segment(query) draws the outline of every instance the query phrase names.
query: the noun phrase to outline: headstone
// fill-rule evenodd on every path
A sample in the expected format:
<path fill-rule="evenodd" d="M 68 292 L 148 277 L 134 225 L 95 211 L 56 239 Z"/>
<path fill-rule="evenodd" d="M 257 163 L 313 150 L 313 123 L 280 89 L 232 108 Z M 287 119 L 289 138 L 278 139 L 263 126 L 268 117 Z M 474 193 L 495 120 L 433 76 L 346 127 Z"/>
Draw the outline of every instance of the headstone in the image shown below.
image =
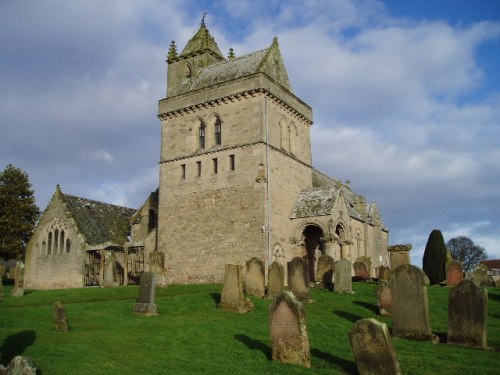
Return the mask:
<path fill-rule="evenodd" d="M 371 257 L 365 256 L 360 256 L 357 260 L 364 262 L 366 265 L 367 270 L 370 280 L 373 275 L 372 276 L 373 265 L 373 261 Z"/>
<path fill-rule="evenodd" d="M 4 268 L 1 264 L 0 267 L 0 301 L 3 301 L 4 294 L 3 279 Z"/>
<path fill-rule="evenodd" d="M 392 293 L 388 283 L 389 282 L 381 281 L 378 285 L 375 292 L 377 297 L 380 315 L 385 316 L 391 316 L 392 306 Z"/>
<path fill-rule="evenodd" d="M 288 279 L 288 286 L 290 291 L 294 293 L 295 297 L 300 301 L 307 301 L 309 298 L 310 284 L 308 268 L 308 260 L 298 257 L 294 257 L 291 261 L 287 263 Z"/>
<path fill-rule="evenodd" d="M 157 315 L 157 307 L 155 303 L 156 274 L 152 272 L 143 272 L 140 277 L 139 295 L 136 300 L 136 303 L 134 307 L 134 312 L 142 314 L 148 316 Z"/>
<path fill-rule="evenodd" d="M 69 330 L 68 322 L 66 314 L 65 309 L 61 302 L 57 301 L 59 302 L 55 302 L 54 306 L 54 310 L 55 326 L 57 332 L 68 332 Z"/>
<path fill-rule="evenodd" d="M 221 301 L 218 306 L 223 310 L 234 311 L 241 313 L 245 313 L 253 309 L 251 302 L 245 298 L 243 290 L 243 267 L 239 265 L 227 264 L 225 266 L 225 273 L 224 282 L 221 294 Z"/>
<path fill-rule="evenodd" d="M 485 348 L 487 347 L 487 312 L 488 296 L 486 288 L 477 285 L 471 280 L 464 280 L 457 286 L 449 290 L 448 315 L 448 344 Z"/>
<path fill-rule="evenodd" d="M 378 275 L 379 281 L 389 281 L 391 273 L 391 269 L 389 267 L 385 266 L 380 266 L 378 269 Z"/>
<path fill-rule="evenodd" d="M 449 287 L 454 287 L 458 285 L 463 279 L 463 267 L 461 262 L 454 260 L 449 260 L 446 264 L 446 285 Z"/>
<path fill-rule="evenodd" d="M 431 329 L 426 286 L 425 285 L 424 272 L 419 268 L 408 264 L 399 266 L 393 270 L 391 275 L 390 286 L 392 294 L 392 314 L 393 322 L 392 331 L 393 335 L 412 339 L 437 341 L 437 336 L 433 335 Z"/>
<path fill-rule="evenodd" d="M 390 265 L 392 270 L 401 265 L 410 264 L 410 257 L 409 253 L 412 248 L 412 244 L 400 244 L 398 245 L 394 245 L 390 246 L 389 245 L 387 249 L 390 255 Z"/>
<path fill-rule="evenodd" d="M 166 287 L 168 283 L 167 280 L 167 275 L 165 271 L 164 265 L 165 259 L 165 254 L 154 249 L 149 255 L 149 271 L 155 273 L 156 277 L 156 285 L 160 287 Z"/>
<path fill-rule="evenodd" d="M 106 252 L 105 259 L 104 270 L 103 287 L 117 287 L 118 283 L 116 280 L 117 266 L 117 262 L 115 254 L 110 252 Z"/>
<path fill-rule="evenodd" d="M 36 375 L 36 368 L 33 359 L 29 357 L 25 357 L 18 355 L 12 359 L 7 368 L 6 374 L 11 375 Z"/>
<path fill-rule="evenodd" d="M 401 374 L 400 366 L 392 344 L 392 340 L 387 327 L 385 323 L 380 322 L 372 318 L 358 320 L 348 334 L 357 369 L 360 375 L 397 375 Z"/>
<path fill-rule="evenodd" d="M 245 285 L 245 290 L 247 295 L 254 296 L 262 298 L 265 296 L 265 265 L 263 261 L 255 257 L 246 262 Z"/>
<path fill-rule="evenodd" d="M 334 260 L 331 256 L 327 255 L 321 255 L 318 259 L 316 275 L 316 282 L 318 282 L 320 287 L 325 288 L 331 288 L 333 282 L 333 278 Z"/>
<path fill-rule="evenodd" d="M 19 297 L 24 295 L 24 275 L 25 267 L 23 262 L 19 261 L 18 261 L 16 266 L 14 270 L 14 280 L 15 278 L 14 284 L 15 282 L 14 287 L 11 292 L 12 297 Z"/>
<path fill-rule="evenodd" d="M 283 291 L 284 287 L 284 269 L 283 265 L 275 261 L 268 267 L 268 289 L 267 293 L 269 298 L 272 298 Z"/>
<path fill-rule="evenodd" d="M 356 260 L 353 264 L 354 273 L 357 280 L 363 281 L 367 281 L 371 280 L 370 274 L 367 267 L 366 263 L 360 260 Z"/>
<path fill-rule="evenodd" d="M 470 275 L 470 278 L 477 284 L 481 286 L 489 287 L 493 287 L 495 286 L 495 282 L 492 277 L 488 274 L 488 269 L 485 265 L 481 264 L 479 264 Z"/>
<path fill-rule="evenodd" d="M 340 259 L 335 262 L 334 279 L 334 292 L 341 293 L 352 293 L 352 289 L 351 266 L 351 262 L 346 259 Z"/>
<path fill-rule="evenodd" d="M 294 297 L 293 293 L 285 291 L 276 296 L 269 308 L 269 319 L 271 339 L 272 355 L 272 359 L 283 363 L 300 365 L 306 367 L 311 367 L 311 362 L 310 349 L 307 331 L 306 319 L 304 305 Z"/>

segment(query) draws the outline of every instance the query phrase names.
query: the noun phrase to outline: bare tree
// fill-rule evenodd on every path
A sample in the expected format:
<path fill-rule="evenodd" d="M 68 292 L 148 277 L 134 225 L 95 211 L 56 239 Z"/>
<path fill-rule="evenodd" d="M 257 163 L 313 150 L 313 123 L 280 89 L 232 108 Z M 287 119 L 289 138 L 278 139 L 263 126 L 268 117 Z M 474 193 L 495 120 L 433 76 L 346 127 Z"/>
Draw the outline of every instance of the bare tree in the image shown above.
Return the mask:
<path fill-rule="evenodd" d="M 460 236 L 451 239 L 447 242 L 446 247 L 450 250 L 452 258 L 459 261 L 463 264 L 464 271 L 468 272 L 472 271 L 477 264 L 482 260 L 487 259 L 487 255 L 486 250 L 482 247 L 476 244 L 469 238 L 464 236 Z"/>

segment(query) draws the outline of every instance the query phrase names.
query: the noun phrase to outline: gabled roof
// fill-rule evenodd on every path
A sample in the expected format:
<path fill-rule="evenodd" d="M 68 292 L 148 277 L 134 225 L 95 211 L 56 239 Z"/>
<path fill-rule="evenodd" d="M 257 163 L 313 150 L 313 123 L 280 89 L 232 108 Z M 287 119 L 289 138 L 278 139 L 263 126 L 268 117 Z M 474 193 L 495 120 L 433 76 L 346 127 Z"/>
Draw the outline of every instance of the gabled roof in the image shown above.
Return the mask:
<path fill-rule="evenodd" d="M 488 259 L 490 260 L 484 260 L 479 262 L 484 265 L 489 268 L 487 269 L 494 270 L 500 270 L 500 259 Z"/>
<path fill-rule="evenodd" d="M 59 193 L 62 201 L 66 206 L 71 216 L 74 220 L 79 230 L 86 240 L 87 244 L 92 245 L 102 244 L 108 242 L 117 244 L 121 244 L 125 243 L 130 232 L 130 227 L 129 218 L 133 215 L 136 210 L 134 209 L 87 199 L 62 193 L 59 189 Z"/>

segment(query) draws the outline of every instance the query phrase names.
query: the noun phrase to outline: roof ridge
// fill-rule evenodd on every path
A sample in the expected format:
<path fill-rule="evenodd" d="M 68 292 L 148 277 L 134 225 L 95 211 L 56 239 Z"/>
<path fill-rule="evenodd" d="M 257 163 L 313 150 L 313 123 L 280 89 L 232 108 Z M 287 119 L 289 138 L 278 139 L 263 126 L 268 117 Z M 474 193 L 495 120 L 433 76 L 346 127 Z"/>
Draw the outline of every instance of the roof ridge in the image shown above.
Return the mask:
<path fill-rule="evenodd" d="M 122 208 L 133 210 L 137 210 L 134 208 L 125 206 L 96 200 L 87 198 L 81 197 L 74 195 L 64 193 L 60 193 L 65 197 L 74 198 L 85 201 L 89 202 L 96 203 L 103 205 L 116 207 L 121 208 Z"/>

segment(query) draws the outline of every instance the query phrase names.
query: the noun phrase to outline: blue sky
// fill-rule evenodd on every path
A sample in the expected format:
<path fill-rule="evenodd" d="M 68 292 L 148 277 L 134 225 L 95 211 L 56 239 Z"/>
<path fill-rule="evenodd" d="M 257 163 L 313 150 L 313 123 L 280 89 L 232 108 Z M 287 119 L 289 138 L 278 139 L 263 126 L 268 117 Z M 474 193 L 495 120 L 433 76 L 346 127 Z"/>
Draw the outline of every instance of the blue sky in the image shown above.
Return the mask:
<path fill-rule="evenodd" d="M 103 2 L 82 0 L 0 1 L 0 169 L 11 163 L 28 172 L 40 207 L 44 209 L 58 183 L 66 193 L 138 208 L 151 190 L 157 188 L 160 139 L 160 124 L 156 116 L 158 100 L 164 97 L 166 88 L 166 56 L 171 39 L 176 41 L 179 51 L 197 30 L 203 12 L 207 12 L 206 24 L 225 55 L 232 46 L 237 56 L 268 47 L 277 35 L 294 93 L 314 108 L 314 124 L 312 128 L 313 165 L 333 177 L 350 181 L 353 189 L 379 205 L 385 225 L 390 229 L 390 243 L 412 243 L 412 261 L 419 266 L 428 235 L 434 229 L 441 229 L 446 240 L 463 234 L 485 248 L 492 259 L 500 256 L 500 2 L 455 0 L 401 1 L 336 0 L 332 1 L 218 1 L 110 0 Z"/>

